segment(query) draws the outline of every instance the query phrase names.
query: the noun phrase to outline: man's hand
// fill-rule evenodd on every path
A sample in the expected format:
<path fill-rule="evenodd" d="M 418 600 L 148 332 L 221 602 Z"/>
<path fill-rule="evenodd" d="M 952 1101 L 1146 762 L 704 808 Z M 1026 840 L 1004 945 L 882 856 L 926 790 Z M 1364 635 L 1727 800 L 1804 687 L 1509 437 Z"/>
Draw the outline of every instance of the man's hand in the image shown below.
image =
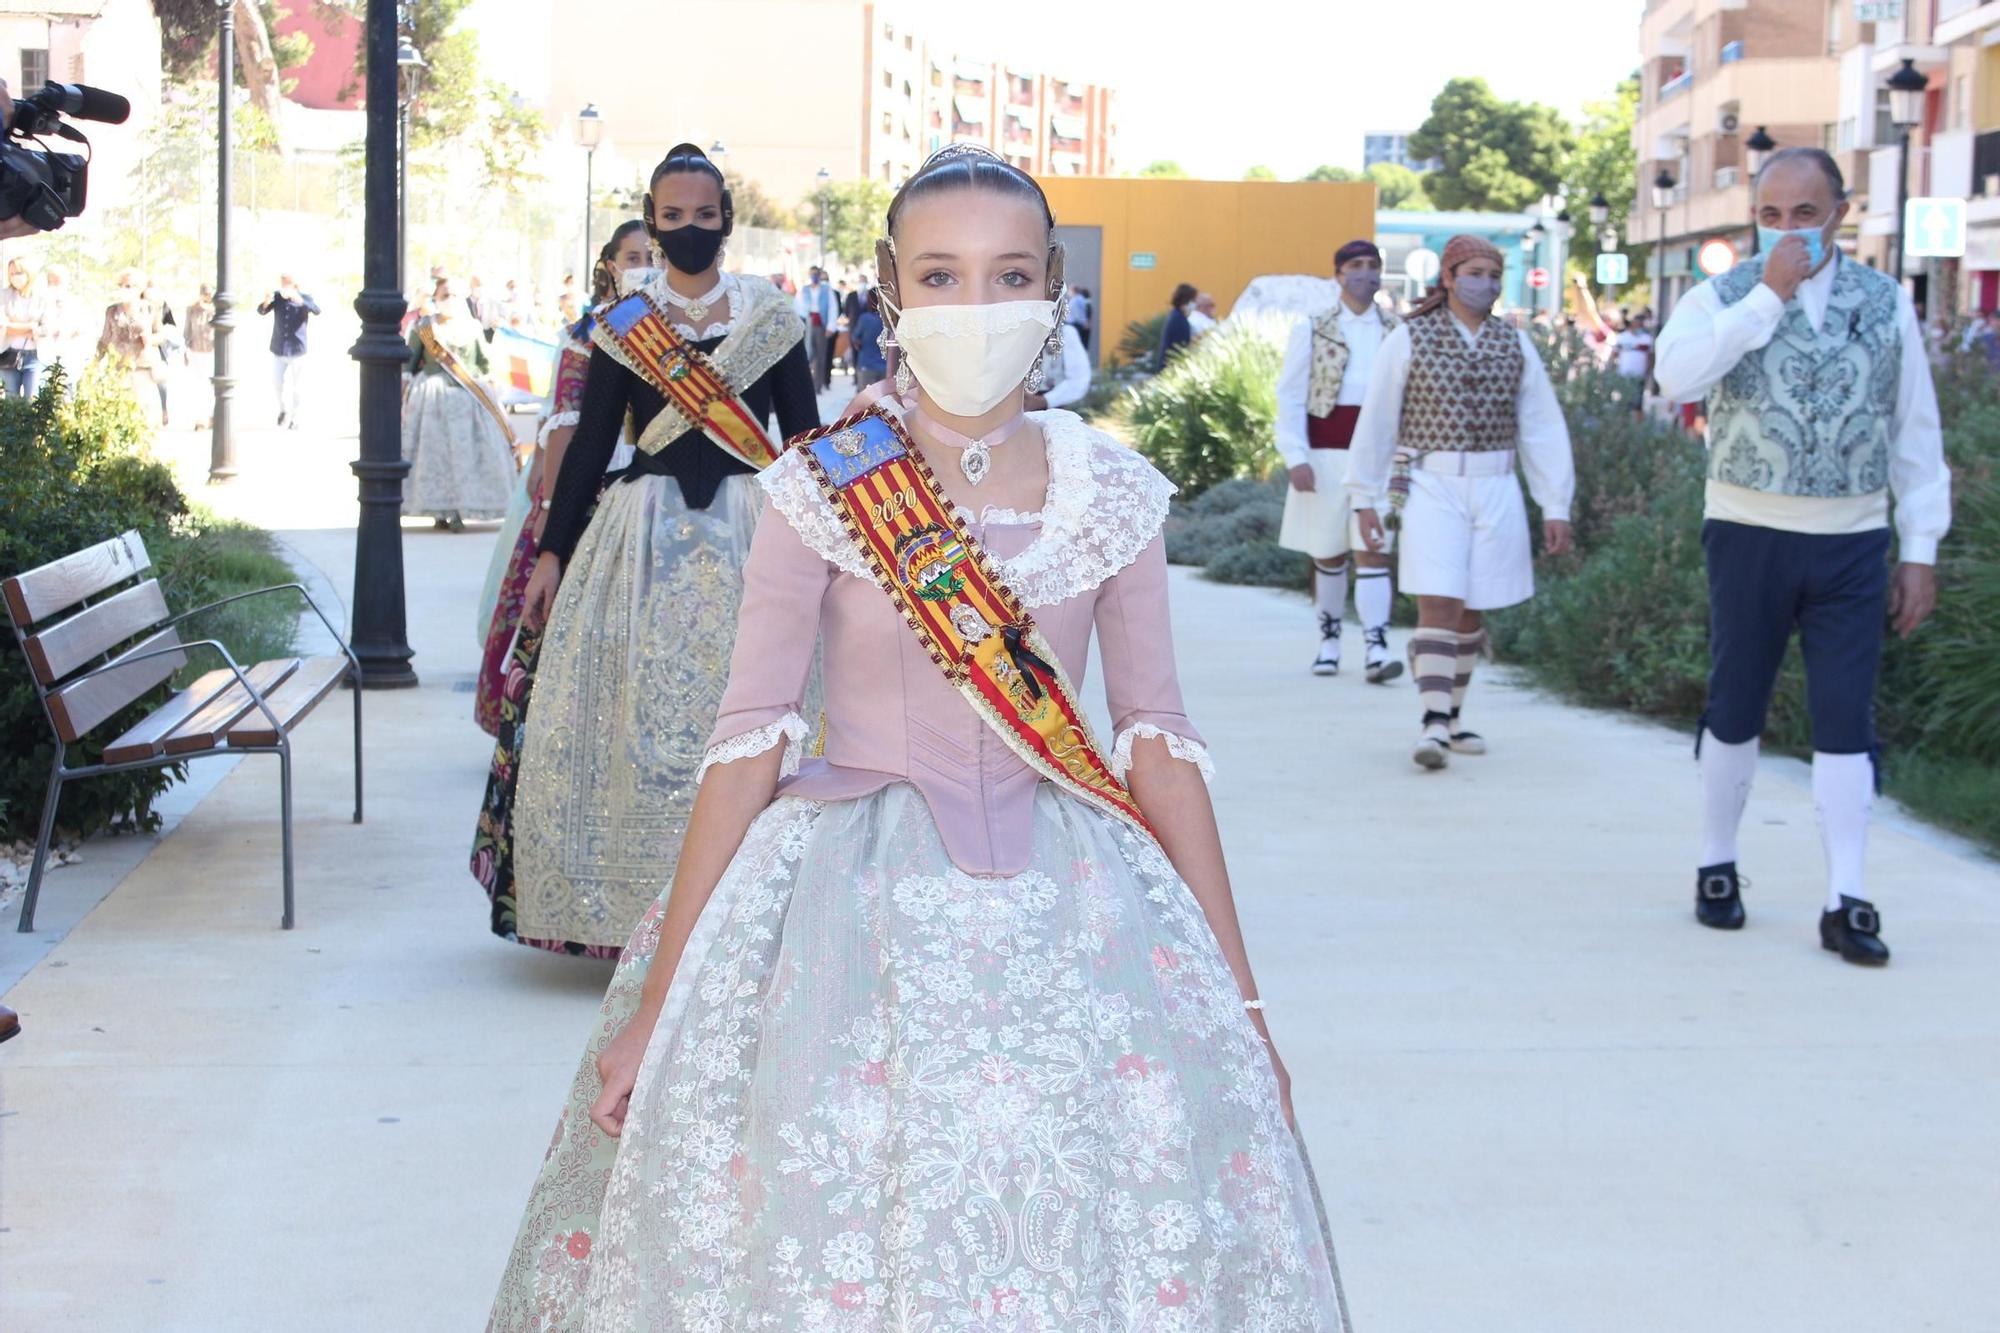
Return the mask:
<path fill-rule="evenodd" d="M 1888 612 L 1892 626 L 1900 637 L 1908 638 L 1934 611 L 1936 603 L 1935 569 L 1929 565 L 1904 562 L 1897 566 L 1889 593 Z"/>
<path fill-rule="evenodd" d="M 1812 267 L 1806 242 L 1799 236 L 1787 235 L 1775 247 L 1767 260 L 1763 276 L 1763 284 L 1768 287 L 1784 302 L 1789 303 L 1795 295 L 1799 286 L 1811 273 Z"/>
<path fill-rule="evenodd" d="M 1371 552 L 1380 553 L 1386 548 L 1387 543 L 1386 532 L 1374 508 L 1364 508 L 1355 511 L 1355 517 L 1360 534 L 1364 543 Z"/>
<path fill-rule="evenodd" d="M 1316 474 L 1309 464 L 1302 463 L 1289 468 L 1288 476 L 1291 487 L 1297 491 L 1309 493 L 1316 491 Z"/>
<path fill-rule="evenodd" d="M 1544 522 L 1544 550 L 1546 555 L 1560 555 L 1569 552 L 1573 545 L 1573 527 L 1568 521 L 1551 519 Z"/>

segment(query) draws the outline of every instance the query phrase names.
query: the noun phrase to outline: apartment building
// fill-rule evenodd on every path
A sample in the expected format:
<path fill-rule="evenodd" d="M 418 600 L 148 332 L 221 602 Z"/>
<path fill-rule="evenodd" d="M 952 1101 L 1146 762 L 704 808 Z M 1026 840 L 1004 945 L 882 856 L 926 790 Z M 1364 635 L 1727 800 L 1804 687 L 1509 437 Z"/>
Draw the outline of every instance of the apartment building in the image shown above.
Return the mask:
<path fill-rule="evenodd" d="M 1893 262 L 1897 214 L 1898 171 L 1906 170 L 1910 197 L 1957 197 L 1969 200 L 1965 256 L 1947 259 L 1905 258 L 1903 273 L 1918 301 L 1933 315 L 1957 316 L 2000 308 L 2000 3 L 1978 0 L 1904 0 L 1868 11 L 1876 20 L 1864 26 L 1843 74 L 1843 115 L 1876 107 L 1879 133 L 1867 149 L 1868 186 L 1863 203 L 1857 254 L 1884 269 Z M 1877 90 L 1906 61 L 1927 80 L 1919 122 L 1912 128 L 1907 158 Z"/>
<path fill-rule="evenodd" d="M 1364 136 L 1363 170 L 1378 163 L 1386 163 L 1405 167 L 1421 173 L 1437 170 L 1443 165 L 1436 159 L 1414 159 L 1409 150 L 1410 132 L 1368 132 Z"/>
<path fill-rule="evenodd" d="M 1760 127 L 1780 146 L 1815 145 L 1841 154 L 1851 180 L 1865 174 L 1866 152 L 1878 128 L 1873 122 L 1841 123 L 1843 51 L 1861 41 L 1854 0 L 1649 0 L 1641 25 L 1641 100 L 1633 131 L 1640 177 L 1629 235 L 1635 243 L 1652 244 L 1655 300 L 1663 314 L 1686 289 L 1754 249 L 1749 140 Z"/>

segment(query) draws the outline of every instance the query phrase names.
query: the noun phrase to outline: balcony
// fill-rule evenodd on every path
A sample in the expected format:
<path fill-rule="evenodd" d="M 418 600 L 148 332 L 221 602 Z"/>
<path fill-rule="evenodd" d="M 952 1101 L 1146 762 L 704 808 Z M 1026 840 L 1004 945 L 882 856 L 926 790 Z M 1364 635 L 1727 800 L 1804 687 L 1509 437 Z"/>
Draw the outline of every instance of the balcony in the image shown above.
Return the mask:
<path fill-rule="evenodd" d="M 1745 58 L 1745 46 L 1741 40 L 1731 40 L 1720 47 L 1719 64 L 1726 65 L 1737 63 Z"/>
<path fill-rule="evenodd" d="M 1923 186 L 1925 195 L 1949 197 L 1969 197 L 1975 193 L 1974 158 L 1975 137 L 1969 130 L 1934 135 L 1930 145 L 1929 175 Z"/>
<path fill-rule="evenodd" d="M 1741 183 L 1741 167 L 1730 165 L 1716 168 L 1713 174 L 1713 190 L 1725 190 L 1733 188 Z"/>
<path fill-rule="evenodd" d="M 2000 200 L 2000 130 L 1977 135 L 1973 144 L 1972 177 L 1972 192 L 1975 196 Z"/>
<path fill-rule="evenodd" d="M 1656 98 L 1656 102 L 1662 103 L 1666 102 L 1691 88 L 1694 80 L 1692 68 L 1687 68 L 1663 82 Z"/>

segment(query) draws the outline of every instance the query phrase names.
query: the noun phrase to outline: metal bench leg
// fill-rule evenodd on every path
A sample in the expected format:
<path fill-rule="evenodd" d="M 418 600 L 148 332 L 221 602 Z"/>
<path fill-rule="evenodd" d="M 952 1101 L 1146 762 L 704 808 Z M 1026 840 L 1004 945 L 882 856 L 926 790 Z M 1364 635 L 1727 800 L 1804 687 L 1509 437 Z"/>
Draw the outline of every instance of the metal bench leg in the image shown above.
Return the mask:
<path fill-rule="evenodd" d="M 294 866 L 292 820 L 292 780 L 291 755 L 288 738 L 281 736 L 279 750 L 281 769 L 281 802 L 283 893 L 282 928 L 288 930 L 294 927 Z"/>
<path fill-rule="evenodd" d="M 24 896 L 18 929 L 20 933 L 31 933 L 41 883 L 52 838 L 53 828 L 63 784 L 62 768 L 63 754 L 59 747 L 56 754 L 46 795 L 32 864 Z"/>
<path fill-rule="evenodd" d="M 355 801 L 353 822 L 360 825 L 363 821 L 363 753 L 362 694 L 361 681 L 357 678 L 351 678 L 353 699 L 354 723 L 354 781 Z"/>

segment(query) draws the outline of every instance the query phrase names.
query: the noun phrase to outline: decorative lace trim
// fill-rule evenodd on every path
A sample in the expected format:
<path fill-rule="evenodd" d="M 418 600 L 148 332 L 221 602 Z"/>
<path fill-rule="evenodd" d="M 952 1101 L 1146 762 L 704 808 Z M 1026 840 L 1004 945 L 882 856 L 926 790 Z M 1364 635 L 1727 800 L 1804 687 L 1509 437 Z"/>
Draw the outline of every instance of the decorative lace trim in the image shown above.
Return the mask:
<path fill-rule="evenodd" d="M 552 432 L 558 429 L 577 426 L 581 415 L 576 409 L 562 412 L 552 413 L 545 417 L 539 428 L 537 436 L 537 445 L 545 447 Z"/>
<path fill-rule="evenodd" d="M 806 740 L 810 734 L 810 726 L 798 713 L 789 712 L 776 721 L 717 743 L 708 750 L 696 774 L 697 786 L 711 767 L 752 757 L 766 752 L 782 740 L 786 746 L 779 773 L 780 779 L 792 776 L 798 772 Z"/>
<path fill-rule="evenodd" d="M 915 322 L 925 326 L 924 332 L 947 336 L 1006 333 L 1024 324 L 1033 323 L 1046 330 L 1055 328 L 1054 302 L 1024 300 L 1004 303 L 999 306 L 975 304 L 914 307 L 904 311 L 899 322 L 915 317 Z"/>
<path fill-rule="evenodd" d="M 1020 554 L 997 562 L 1006 584 L 1030 607 L 1051 606 L 1097 587 L 1132 563 L 1161 531 L 1175 487 L 1147 461 L 1064 410 L 1029 414 L 1044 433 L 1050 477 L 1047 500 L 1042 511 L 1024 514 L 996 507 L 985 510 L 985 521 L 1041 525 L 1041 534 Z M 809 548 L 846 574 L 872 582 L 872 573 L 796 451 L 785 454 L 758 478 L 779 511 Z"/>
<path fill-rule="evenodd" d="M 1117 735 L 1110 763 L 1113 775 L 1122 782 L 1130 770 L 1134 743 L 1141 738 L 1160 738 L 1164 740 L 1171 755 L 1195 766 L 1206 783 L 1212 784 L 1216 773 L 1212 759 L 1204 744 L 1148 723 L 1135 723 Z"/>

